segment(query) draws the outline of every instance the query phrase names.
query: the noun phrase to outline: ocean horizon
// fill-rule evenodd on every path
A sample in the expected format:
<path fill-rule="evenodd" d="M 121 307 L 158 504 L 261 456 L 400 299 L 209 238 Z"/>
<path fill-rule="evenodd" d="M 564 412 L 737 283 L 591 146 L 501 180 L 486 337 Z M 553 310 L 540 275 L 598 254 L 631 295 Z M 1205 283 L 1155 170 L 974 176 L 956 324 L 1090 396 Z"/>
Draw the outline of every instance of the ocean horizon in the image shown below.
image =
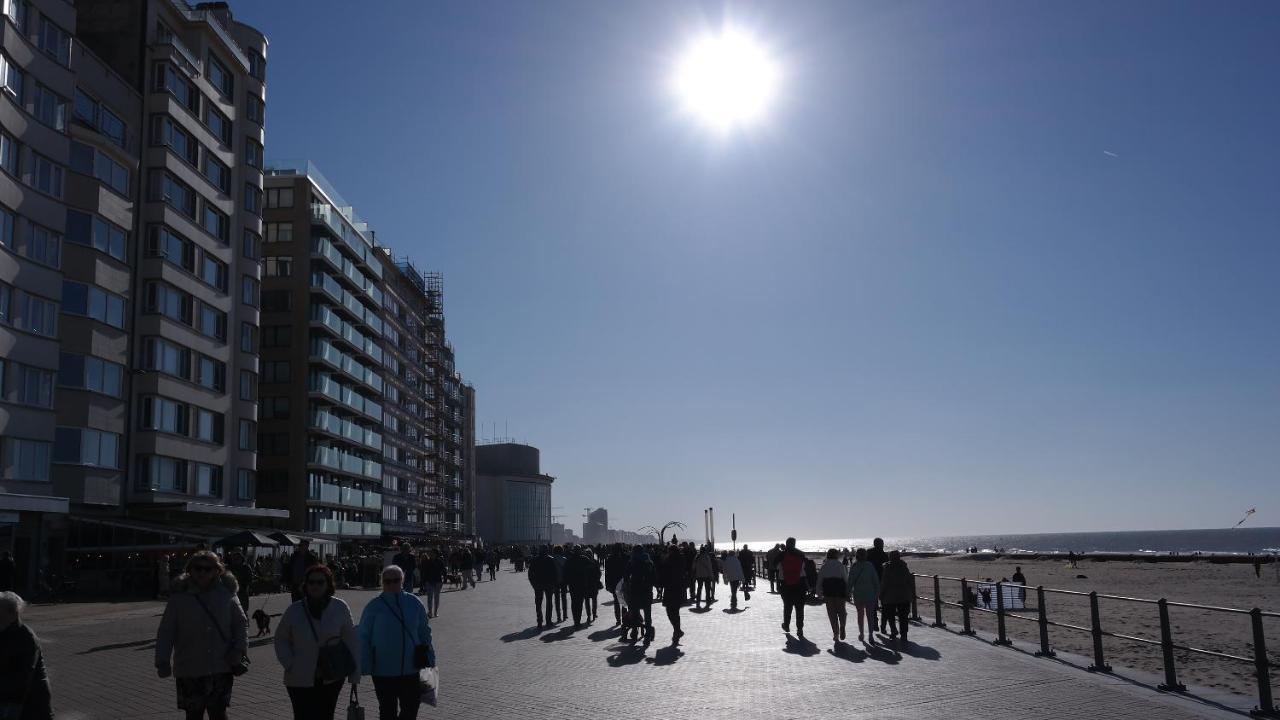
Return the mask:
<path fill-rule="evenodd" d="M 1280 553 L 1280 526 L 1229 529 L 1153 530 L 1053 533 L 1019 533 L 928 536 L 884 536 L 886 548 L 914 552 L 962 553 L 968 548 L 977 547 L 980 552 L 991 552 L 998 548 L 1007 553 L 1056 553 L 1181 554 L 1196 553 L 1238 555 Z M 820 552 L 832 547 L 841 548 L 871 547 L 873 536 L 822 539 L 797 539 L 797 547 L 806 552 Z M 745 544 L 754 549 L 767 549 L 783 539 L 772 540 L 746 540 L 737 542 L 738 547 Z M 731 549 L 735 544 L 731 542 L 716 542 L 717 549 Z"/>

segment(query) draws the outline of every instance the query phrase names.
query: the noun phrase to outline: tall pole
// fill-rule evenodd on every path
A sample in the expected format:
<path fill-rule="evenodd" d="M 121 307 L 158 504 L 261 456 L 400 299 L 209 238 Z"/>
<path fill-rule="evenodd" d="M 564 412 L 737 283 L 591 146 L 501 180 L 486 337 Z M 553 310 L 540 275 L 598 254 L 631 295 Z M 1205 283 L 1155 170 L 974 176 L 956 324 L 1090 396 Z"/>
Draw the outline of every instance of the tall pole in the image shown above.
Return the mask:
<path fill-rule="evenodd" d="M 704 544 L 709 540 L 709 536 L 710 532 L 709 527 L 709 514 L 708 516 L 709 509 L 704 509 Z"/>
<path fill-rule="evenodd" d="M 731 513 L 731 539 L 733 542 L 733 549 L 736 556 L 737 550 L 736 543 L 737 539 L 736 522 L 736 513 Z"/>
<path fill-rule="evenodd" d="M 710 541 L 714 549 L 715 538 L 714 517 L 714 508 L 709 508 L 710 516 Z"/>

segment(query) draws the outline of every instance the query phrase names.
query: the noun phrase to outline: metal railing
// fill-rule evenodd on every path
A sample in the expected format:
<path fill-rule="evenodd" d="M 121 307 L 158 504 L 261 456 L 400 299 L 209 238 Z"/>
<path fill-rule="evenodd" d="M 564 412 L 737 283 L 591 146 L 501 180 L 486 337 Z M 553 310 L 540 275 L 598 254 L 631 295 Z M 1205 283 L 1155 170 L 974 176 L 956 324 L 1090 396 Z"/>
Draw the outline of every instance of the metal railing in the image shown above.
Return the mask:
<path fill-rule="evenodd" d="M 1263 618 L 1280 618 L 1280 613 L 1263 611 L 1257 607 L 1250 610 L 1104 594 L 1030 586 L 1004 582 L 971 581 L 965 578 L 912 573 L 918 579 L 929 580 L 933 595 L 920 595 L 918 581 L 916 596 L 912 602 L 912 620 L 923 621 L 918 612 L 918 603 L 922 600 L 934 605 L 934 627 L 946 628 L 943 607 L 949 607 L 961 610 L 963 626 L 960 634 L 973 635 L 972 613 L 995 615 L 997 636 L 993 644 L 1010 645 L 1006 624 L 1008 618 L 1035 623 L 1038 627 L 1039 648 L 1034 655 L 1048 657 L 1056 656 L 1050 641 L 1050 627 L 1088 634 L 1092 637 L 1092 663 L 1087 669 L 1093 672 L 1112 672 L 1105 659 L 1103 637 L 1161 648 L 1164 680 L 1158 687 L 1162 691 L 1181 692 L 1187 689 L 1178 680 L 1178 662 L 1175 651 L 1253 665 L 1257 687 L 1258 705 L 1253 714 L 1268 717 L 1280 717 L 1273 702 L 1270 674 L 1271 662 L 1268 656 Z M 1179 607 L 1233 616 L 1248 615 L 1252 634 L 1252 657 L 1205 649 L 1175 642 L 1169 615 L 1169 607 Z M 1148 638 L 1103 629 L 1099 599 L 1155 606 L 1160 620 L 1160 639 Z M 1088 598 L 1090 622 L 1088 626 L 1049 620 L 1046 602 L 1047 594 Z M 1026 599 L 1035 592 L 1035 616 L 1019 613 L 1008 607 L 1015 593 Z M 959 583 L 960 602 L 945 600 L 941 586 L 943 581 Z M 971 586 L 982 586 L 995 594 L 993 598 L 986 594 L 984 603 L 979 603 Z M 1032 610 L 1022 601 L 1022 610 Z"/>

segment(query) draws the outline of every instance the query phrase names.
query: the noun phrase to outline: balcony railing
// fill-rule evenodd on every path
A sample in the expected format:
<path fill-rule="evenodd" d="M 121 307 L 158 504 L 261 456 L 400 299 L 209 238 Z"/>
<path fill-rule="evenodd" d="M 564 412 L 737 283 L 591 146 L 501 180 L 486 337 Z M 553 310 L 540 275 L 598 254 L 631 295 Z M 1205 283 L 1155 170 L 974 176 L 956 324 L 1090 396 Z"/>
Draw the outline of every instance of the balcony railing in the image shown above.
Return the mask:
<path fill-rule="evenodd" d="M 343 452 L 335 448 L 317 445 L 309 447 L 308 456 L 308 463 L 380 481 L 382 477 L 382 467 L 380 463 L 372 460 L 367 460 L 354 455 Z"/>
<path fill-rule="evenodd" d="M 354 537 L 379 537 L 382 532 L 382 524 L 378 522 L 349 521 L 326 518 L 319 518 L 312 522 L 312 530 L 319 533 Z"/>

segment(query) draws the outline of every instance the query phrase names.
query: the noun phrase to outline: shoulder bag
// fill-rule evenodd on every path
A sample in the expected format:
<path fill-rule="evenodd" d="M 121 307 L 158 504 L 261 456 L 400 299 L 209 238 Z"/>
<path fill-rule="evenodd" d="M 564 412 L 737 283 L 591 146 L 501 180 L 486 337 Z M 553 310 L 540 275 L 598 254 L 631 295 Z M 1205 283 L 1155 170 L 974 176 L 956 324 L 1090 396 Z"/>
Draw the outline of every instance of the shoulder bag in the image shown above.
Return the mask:
<path fill-rule="evenodd" d="M 230 668 L 231 673 L 235 676 L 241 676 L 248 672 L 250 662 L 247 653 L 236 649 L 233 641 L 228 638 L 221 628 L 215 617 L 209 608 L 199 596 L 192 594 L 194 598 L 200 605 L 212 623 L 215 630 L 226 645 L 225 659 Z"/>
<path fill-rule="evenodd" d="M 414 643 L 413 657 L 415 669 L 421 669 L 429 666 L 429 649 L 427 645 L 418 643 L 416 638 L 408 629 L 404 619 L 403 615 L 394 608 L 384 595 L 381 598 L 401 625 L 404 632 Z"/>
<path fill-rule="evenodd" d="M 324 685 L 340 681 L 351 675 L 356 666 L 354 658 L 350 650 L 340 636 L 331 637 L 322 644 L 320 640 L 305 600 L 299 601 L 300 609 L 306 618 L 317 645 L 318 652 L 317 657 L 316 674 Z"/>

